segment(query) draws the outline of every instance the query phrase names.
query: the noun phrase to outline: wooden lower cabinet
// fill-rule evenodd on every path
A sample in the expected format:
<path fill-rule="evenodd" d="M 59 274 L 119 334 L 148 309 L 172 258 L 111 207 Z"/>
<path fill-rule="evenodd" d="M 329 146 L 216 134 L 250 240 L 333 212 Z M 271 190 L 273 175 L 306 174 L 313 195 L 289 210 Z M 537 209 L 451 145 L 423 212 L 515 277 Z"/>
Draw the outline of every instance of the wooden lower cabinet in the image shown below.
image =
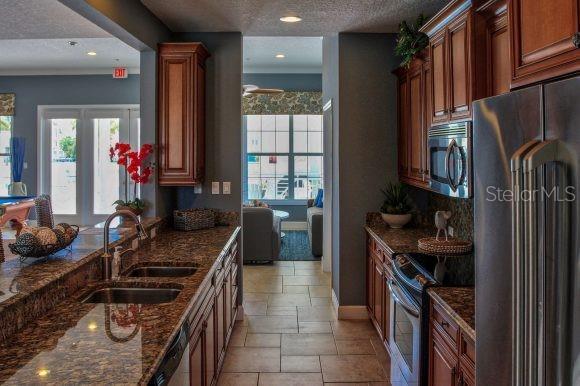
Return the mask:
<path fill-rule="evenodd" d="M 239 258 L 237 248 L 232 247 L 218 264 L 218 268 L 213 275 L 212 285 L 206 289 L 200 298 L 205 300 L 194 315 L 190 316 L 189 361 L 189 386 L 211 386 L 217 384 L 219 373 L 224 360 L 228 342 L 233 329 L 237 312 L 237 274 Z"/>
<path fill-rule="evenodd" d="M 431 386 L 442 386 L 457 385 L 457 355 L 444 343 L 443 338 L 442 339 L 435 330 L 431 336 L 429 350 L 429 365 L 428 384 Z"/>

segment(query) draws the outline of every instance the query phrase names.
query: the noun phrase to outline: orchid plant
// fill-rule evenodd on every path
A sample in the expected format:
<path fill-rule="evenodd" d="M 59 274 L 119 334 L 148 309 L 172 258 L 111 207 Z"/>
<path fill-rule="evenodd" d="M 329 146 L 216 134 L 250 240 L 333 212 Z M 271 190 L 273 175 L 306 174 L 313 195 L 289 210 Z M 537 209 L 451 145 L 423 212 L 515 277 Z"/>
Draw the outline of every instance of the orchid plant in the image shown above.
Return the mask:
<path fill-rule="evenodd" d="M 130 144 L 124 143 L 116 143 L 109 151 L 111 161 L 115 162 L 119 165 L 124 167 L 128 182 L 129 177 L 134 183 L 133 199 L 129 201 L 128 192 L 128 184 L 125 185 L 125 199 L 115 201 L 112 205 L 126 206 L 135 210 L 144 210 L 144 203 L 141 199 L 137 197 L 137 186 L 140 184 L 145 184 L 149 182 L 153 169 L 151 162 L 145 162 L 148 157 L 153 153 L 153 147 L 150 143 L 142 145 L 139 151 L 132 151 Z"/>

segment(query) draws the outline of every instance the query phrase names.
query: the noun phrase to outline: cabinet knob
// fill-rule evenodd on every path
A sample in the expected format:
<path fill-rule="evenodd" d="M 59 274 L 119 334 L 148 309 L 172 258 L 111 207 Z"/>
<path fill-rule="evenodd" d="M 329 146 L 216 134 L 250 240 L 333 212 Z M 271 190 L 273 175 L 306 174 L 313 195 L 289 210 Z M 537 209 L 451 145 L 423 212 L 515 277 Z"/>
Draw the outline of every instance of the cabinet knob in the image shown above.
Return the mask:
<path fill-rule="evenodd" d="M 580 48 L 580 32 L 578 32 L 574 34 L 572 40 L 573 44 L 576 48 Z"/>
<path fill-rule="evenodd" d="M 440 322 L 441 326 L 445 328 L 445 327 L 449 327 L 449 323 L 444 321 L 442 321 Z"/>

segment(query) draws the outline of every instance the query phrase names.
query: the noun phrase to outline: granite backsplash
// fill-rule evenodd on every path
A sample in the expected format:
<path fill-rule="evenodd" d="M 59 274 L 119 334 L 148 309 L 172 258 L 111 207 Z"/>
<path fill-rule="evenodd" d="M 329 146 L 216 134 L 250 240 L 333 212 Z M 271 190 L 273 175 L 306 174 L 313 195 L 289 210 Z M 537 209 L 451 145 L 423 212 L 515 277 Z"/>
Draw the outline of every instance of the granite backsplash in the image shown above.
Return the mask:
<path fill-rule="evenodd" d="M 424 226 L 434 227 L 434 220 L 435 212 L 439 210 L 448 210 L 453 213 L 451 218 L 447 223 L 454 228 L 454 234 L 456 237 L 473 241 L 474 224 L 473 217 L 473 199 L 465 199 L 453 198 L 429 191 L 410 186 L 407 187 L 410 195 L 416 208 L 413 218 L 414 225 L 420 227 L 426 227 Z"/>

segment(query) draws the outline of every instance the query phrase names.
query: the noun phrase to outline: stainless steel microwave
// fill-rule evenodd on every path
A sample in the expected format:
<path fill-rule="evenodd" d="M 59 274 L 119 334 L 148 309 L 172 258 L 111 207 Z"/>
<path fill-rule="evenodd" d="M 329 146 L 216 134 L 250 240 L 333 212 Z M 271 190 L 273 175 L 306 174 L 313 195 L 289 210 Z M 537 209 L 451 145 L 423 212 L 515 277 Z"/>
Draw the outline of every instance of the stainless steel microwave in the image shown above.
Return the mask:
<path fill-rule="evenodd" d="M 472 148 L 472 135 L 471 122 L 461 122 L 432 127 L 428 131 L 428 143 L 430 167 L 430 185 L 431 189 L 444 195 L 461 198 L 469 198 L 472 194 L 472 174 L 471 170 Z"/>

